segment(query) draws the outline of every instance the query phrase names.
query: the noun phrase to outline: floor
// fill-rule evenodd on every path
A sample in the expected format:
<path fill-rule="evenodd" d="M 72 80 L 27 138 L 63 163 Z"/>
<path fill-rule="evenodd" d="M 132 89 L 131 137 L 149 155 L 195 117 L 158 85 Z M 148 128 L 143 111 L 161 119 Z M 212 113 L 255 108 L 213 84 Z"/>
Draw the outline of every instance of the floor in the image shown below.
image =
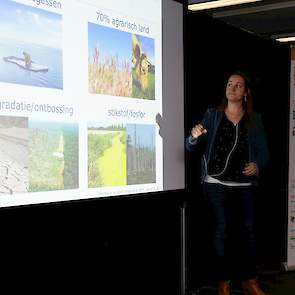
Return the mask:
<path fill-rule="evenodd" d="M 267 295 L 295 295 L 295 271 L 281 271 L 269 270 L 264 272 L 260 274 L 260 279 L 259 279 L 261 287 Z M 199 289 L 188 292 L 191 295 L 212 295 L 217 294 L 216 286 L 212 286 L 208 285 L 209 286 L 201 286 Z M 242 295 L 244 294 L 239 284 L 233 282 L 232 290 L 231 295 Z"/>
<path fill-rule="evenodd" d="M 269 295 L 294 295 L 295 293 L 295 273 L 294 271 L 284 272 L 286 271 L 282 271 L 280 272 L 275 272 L 267 274 L 268 273 L 264 274 L 261 278 L 261 281 L 263 285 L 265 290 L 267 291 Z"/>

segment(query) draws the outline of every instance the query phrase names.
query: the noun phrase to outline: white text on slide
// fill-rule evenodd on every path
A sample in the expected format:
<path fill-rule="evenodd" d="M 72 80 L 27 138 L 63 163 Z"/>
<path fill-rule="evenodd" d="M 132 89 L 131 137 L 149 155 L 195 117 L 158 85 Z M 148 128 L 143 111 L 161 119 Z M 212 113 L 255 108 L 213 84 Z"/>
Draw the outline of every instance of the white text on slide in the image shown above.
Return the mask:
<path fill-rule="evenodd" d="M 138 23 L 137 25 L 135 22 L 129 22 L 128 20 L 124 20 L 113 18 L 111 19 L 107 14 L 96 11 L 97 17 L 97 21 L 99 21 L 101 23 L 111 24 L 113 26 L 117 29 L 119 28 L 128 29 L 133 31 L 137 31 L 143 33 L 149 34 L 150 32 L 150 30 L 148 26 L 144 26 Z"/>
<path fill-rule="evenodd" d="M 135 118 L 141 118 L 141 119 L 145 117 L 146 113 L 139 110 L 137 111 L 131 110 L 133 109 L 121 110 L 113 109 L 109 109 L 108 112 L 108 116 L 117 117 Z"/>

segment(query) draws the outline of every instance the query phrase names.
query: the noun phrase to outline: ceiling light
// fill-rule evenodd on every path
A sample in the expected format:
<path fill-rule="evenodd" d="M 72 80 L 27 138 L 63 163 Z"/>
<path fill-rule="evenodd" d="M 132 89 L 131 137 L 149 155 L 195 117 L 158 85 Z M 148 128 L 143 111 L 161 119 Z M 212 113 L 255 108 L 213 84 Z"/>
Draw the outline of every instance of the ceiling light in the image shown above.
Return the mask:
<path fill-rule="evenodd" d="M 276 40 L 280 42 L 290 42 L 295 41 L 295 36 L 291 36 L 293 37 L 287 37 L 277 38 Z"/>
<path fill-rule="evenodd" d="M 261 1 L 263 0 L 220 0 L 218 1 L 213 1 L 200 3 L 192 4 L 188 5 L 188 9 L 194 11 L 204 10 L 217 8 L 222 7 L 235 5 L 249 3 Z"/>

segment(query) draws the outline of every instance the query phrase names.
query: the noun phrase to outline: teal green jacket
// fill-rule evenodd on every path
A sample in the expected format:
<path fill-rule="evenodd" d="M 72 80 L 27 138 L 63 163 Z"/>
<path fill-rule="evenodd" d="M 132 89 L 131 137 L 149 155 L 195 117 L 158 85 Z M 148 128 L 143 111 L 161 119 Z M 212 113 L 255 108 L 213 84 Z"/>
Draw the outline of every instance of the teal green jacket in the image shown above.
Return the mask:
<path fill-rule="evenodd" d="M 201 165 L 201 169 L 202 181 L 207 174 L 207 169 L 210 159 L 212 150 L 218 127 L 224 114 L 224 112 L 212 108 L 207 110 L 200 124 L 207 129 L 207 133 L 199 137 L 201 138 L 195 139 L 190 136 L 186 138 L 186 148 L 190 151 L 194 151 L 201 146 L 205 147 L 204 148 L 204 153 L 202 159 Z M 264 129 L 261 117 L 258 113 L 254 113 L 254 119 L 255 124 L 249 129 L 248 140 L 249 162 L 255 162 L 257 165 L 260 172 L 263 169 L 269 160 L 269 156 Z M 257 182 L 258 178 L 257 180 L 253 182 Z"/>

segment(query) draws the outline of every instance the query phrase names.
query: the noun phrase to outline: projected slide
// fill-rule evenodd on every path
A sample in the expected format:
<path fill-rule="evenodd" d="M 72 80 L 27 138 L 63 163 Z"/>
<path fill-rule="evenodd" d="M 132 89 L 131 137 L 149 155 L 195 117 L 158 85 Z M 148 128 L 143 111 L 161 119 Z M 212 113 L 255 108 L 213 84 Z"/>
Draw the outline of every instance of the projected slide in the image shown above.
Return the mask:
<path fill-rule="evenodd" d="M 163 144 L 156 121 L 156 115 L 162 113 L 162 31 L 161 0 L 118 0 L 1 0 L 0 5 L 0 197 L 0 207 L 132 194 L 163 190 Z"/>

